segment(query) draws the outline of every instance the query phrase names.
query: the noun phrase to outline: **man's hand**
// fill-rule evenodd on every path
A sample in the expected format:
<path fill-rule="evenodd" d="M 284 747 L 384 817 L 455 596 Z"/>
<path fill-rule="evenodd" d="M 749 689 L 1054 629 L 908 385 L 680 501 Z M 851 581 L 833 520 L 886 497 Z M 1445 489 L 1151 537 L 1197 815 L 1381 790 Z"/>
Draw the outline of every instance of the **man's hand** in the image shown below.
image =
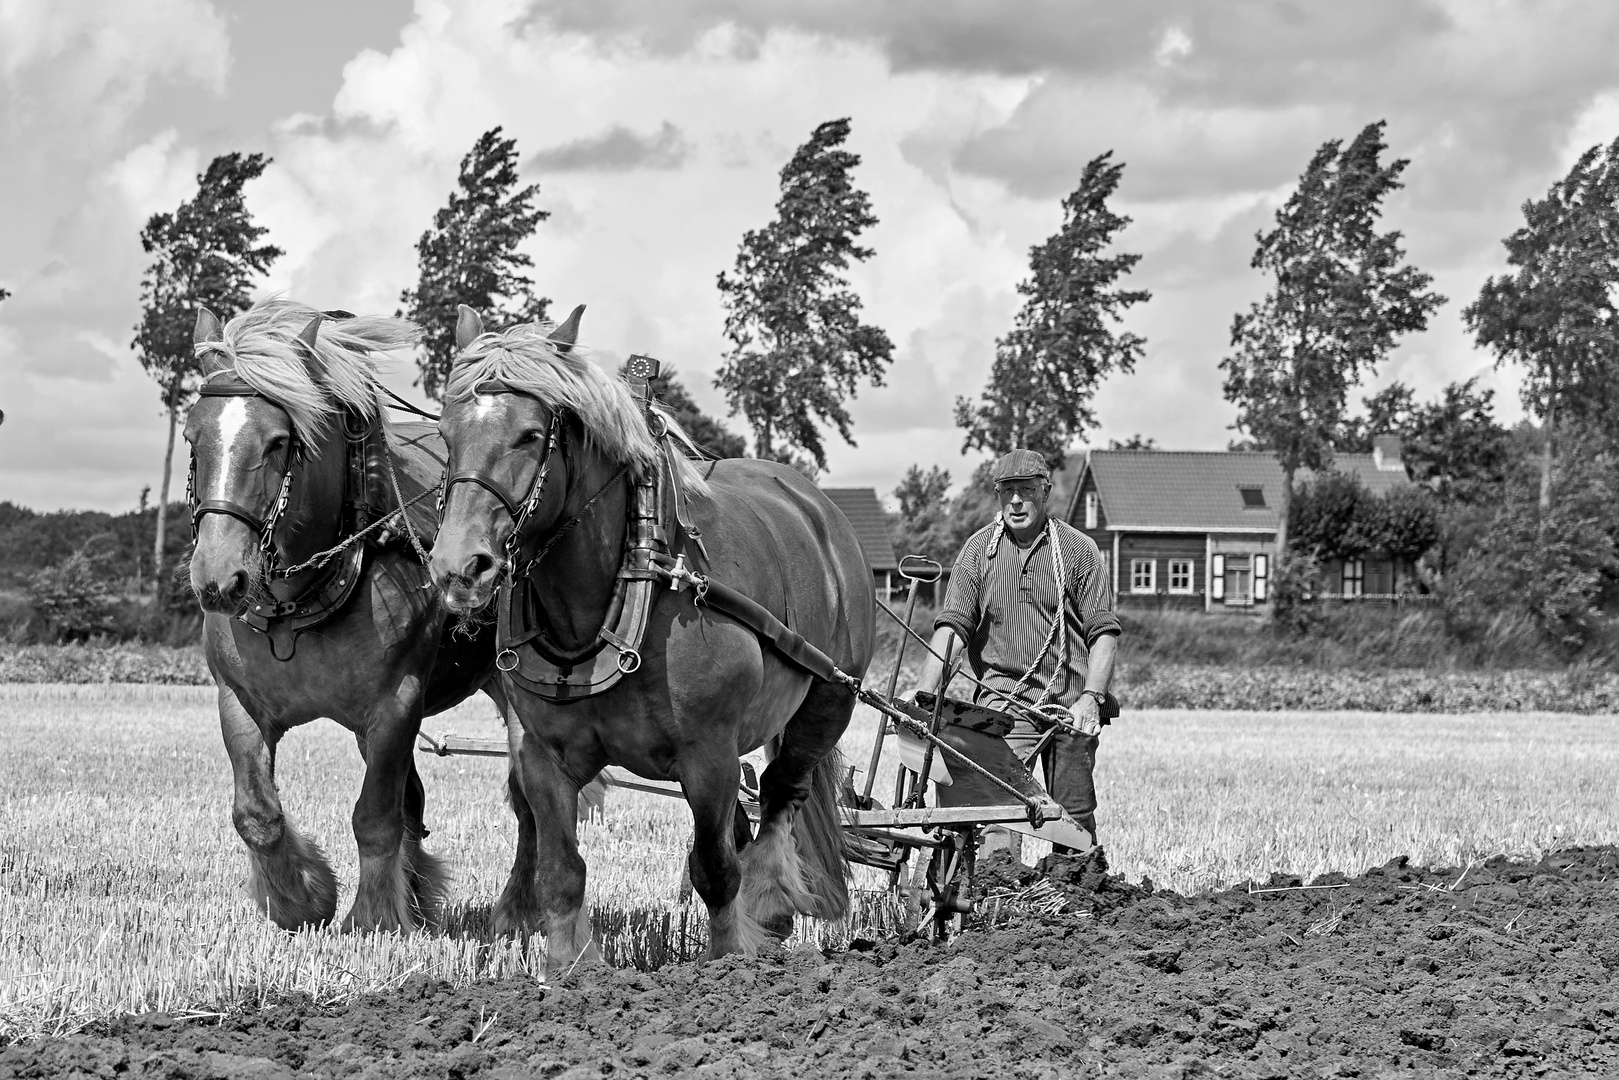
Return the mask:
<path fill-rule="evenodd" d="M 1068 710 L 1071 721 L 1080 734 L 1092 737 L 1099 736 L 1101 730 L 1100 709 L 1098 701 L 1092 694 L 1082 694 L 1079 698 Z"/>

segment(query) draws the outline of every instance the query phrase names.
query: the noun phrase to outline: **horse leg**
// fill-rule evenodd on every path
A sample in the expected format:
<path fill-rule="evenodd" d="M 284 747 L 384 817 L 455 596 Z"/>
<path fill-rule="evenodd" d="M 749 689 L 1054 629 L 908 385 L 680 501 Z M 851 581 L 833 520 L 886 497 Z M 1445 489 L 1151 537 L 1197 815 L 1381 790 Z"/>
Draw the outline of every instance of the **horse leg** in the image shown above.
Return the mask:
<path fill-rule="evenodd" d="M 536 835 L 536 864 L 539 898 L 546 938 L 546 978 L 561 978 L 581 962 L 601 962 L 601 955 L 593 940 L 589 914 L 585 907 L 586 865 L 578 850 L 576 811 L 580 787 L 563 767 L 550 747 L 533 738 L 524 738 L 519 763 L 522 775 L 522 790 L 533 818 Z"/>
<path fill-rule="evenodd" d="M 507 723 L 509 762 L 507 784 L 509 804 L 516 818 L 518 831 L 515 857 L 507 883 L 496 905 L 493 924 L 496 936 L 519 936 L 526 942 L 530 934 L 542 926 L 542 911 L 537 878 L 537 828 L 534 814 L 522 787 L 522 761 L 525 750 L 523 730 L 520 723 L 503 708 Z"/>
<path fill-rule="evenodd" d="M 839 918 L 848 910 L 847 865 L 843 858 L 841 824 L 836 803 L 843 762 L 836 746 L 852 712 L 853 700 L 842 687 L 816 683 L 784 731 L 778 751 L 760 780 L 762 811 L 758 834 L 742 853 L 744 901 L 748 909 L 770 933 L 785 938 L 792 930 L 795 913 L 826 919 Z"/>
<path fill-rule="evenodd" d="M 268 739 L 231 689 L 220 684 L 218 691 L 222 734 L 234 774 L 233 823 L 249 850 L 250 871 L 247 889 L 258 908 L 284 930 L 327 924 L 335 914 L 337 890 L 335 876 L 320 846 L 302 836 L 285 816 L 274 779 L 275 742 Z"/>
<path fill-rule="evenodd" d="M 681 764 L 680 781 L 693 814 L 694 838 L 687 865 L 691 885 L 709 908 L 709 959 L 735 952 L 753 955 L 772 941 L 769 934 L 758 924 L 741 896 L 742 870 L 737 853 L 737 817 L 743 814 L 738 801 L 739 771 L 733 749 L 723 747 L 700 753 L 688 752 Z"/>
<path fill-rule="evenodd" d="M 356 899 L 343 924 L 344 929 L 415 930 L 440 914 L 447 879 L 440 862 L 419 849 L 419 837 L 406 837 L 406 791 L 413 768 L 414 739 L 419 723 L 419 682 L 413 677 L 406 677 L 395 692 L 372 713 L 360 739 L 367 767 L 351 820 L 359 852 L 360 870 Z"/>

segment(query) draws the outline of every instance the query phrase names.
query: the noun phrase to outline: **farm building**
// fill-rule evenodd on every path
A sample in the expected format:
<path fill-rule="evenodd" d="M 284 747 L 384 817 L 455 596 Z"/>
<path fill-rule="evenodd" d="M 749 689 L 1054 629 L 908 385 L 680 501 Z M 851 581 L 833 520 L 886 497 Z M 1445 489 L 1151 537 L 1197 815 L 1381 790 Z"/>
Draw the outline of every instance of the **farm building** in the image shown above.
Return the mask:
<path fill-rule="evenodd" d="M 1104 555 L 1120 605 L 1212 611 L 1249 608 L 1266 603 L 1277 530 L 1282 471 L 1274 455 L 1266 452 L 1093 450 L 1077 463 L 1077 478 L 1065 507 L 1053 502 L 1052 511 L 1093 538 Z M 1362 559 L 1336 560 L 1323 566 L 1319 593 L 1344 598 L 1385 599 L 1398 592 L 1404 580 L 1389 557 L 1370 554 Z M 1368 490 L 1379 495 L 1408 482 L 1398 436 L 1376 436 L 1372 454 L 1337 454 L 1334 469 L 1356 475 Z M 1301 470 L 1297 480 L 1309 479 L 1309 470 Z"/>
<path fill-rule="evenodd" d="M 844 514 L 854 528 L 873 573 L 876 593 L 885 600 L 894 594 L 896 583 L 903 584 L 897 576 L 898 560 L 890 538 L 888 517 L 873 488 L 822 488 L 824 492 Z"/>

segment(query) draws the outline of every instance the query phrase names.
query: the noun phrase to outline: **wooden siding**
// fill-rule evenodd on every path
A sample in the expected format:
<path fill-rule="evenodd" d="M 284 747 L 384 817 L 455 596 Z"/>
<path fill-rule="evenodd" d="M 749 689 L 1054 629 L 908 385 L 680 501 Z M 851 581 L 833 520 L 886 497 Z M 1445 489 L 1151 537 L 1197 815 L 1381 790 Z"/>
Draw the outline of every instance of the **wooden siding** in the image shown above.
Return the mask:
<path fill-rule="evenodd" d="M 1200 533 L 1177 534 L 1127 533 L 1120 535 L 1118 590 L 1121 601 L 1133 604 L 1163 602 L 1164 606 L 1201 608 L 1203 594 L 1207 587 L 1206 546 L 1205 535 Z M 1169 563 L 1172 559 L 1191 561 L 1193 574 L 1190 593 L 1170 593 L 1169 588 Z M 1152 559 L 1155 567 L 1153 594 L 1132 591 L 1131 576 L 1133 560 Z"/>

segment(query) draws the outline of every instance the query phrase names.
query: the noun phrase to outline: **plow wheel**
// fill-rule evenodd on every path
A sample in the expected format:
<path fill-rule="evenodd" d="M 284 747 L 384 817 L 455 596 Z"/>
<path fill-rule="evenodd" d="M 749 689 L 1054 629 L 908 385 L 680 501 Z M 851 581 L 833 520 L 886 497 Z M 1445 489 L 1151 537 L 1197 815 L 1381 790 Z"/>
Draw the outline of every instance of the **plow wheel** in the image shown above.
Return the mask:
<path fill-rule="evenodd" d="M 916 930 L 935 940 L 946 940 L 963 930 L 966 918 L 973 910 L 971 890 L 976 844 L 975 828 L 946 830 L 940 838 L 946 842 L 924 859 L 919 852 L 907 897 L 907 908 L 916 920 Z"/>

